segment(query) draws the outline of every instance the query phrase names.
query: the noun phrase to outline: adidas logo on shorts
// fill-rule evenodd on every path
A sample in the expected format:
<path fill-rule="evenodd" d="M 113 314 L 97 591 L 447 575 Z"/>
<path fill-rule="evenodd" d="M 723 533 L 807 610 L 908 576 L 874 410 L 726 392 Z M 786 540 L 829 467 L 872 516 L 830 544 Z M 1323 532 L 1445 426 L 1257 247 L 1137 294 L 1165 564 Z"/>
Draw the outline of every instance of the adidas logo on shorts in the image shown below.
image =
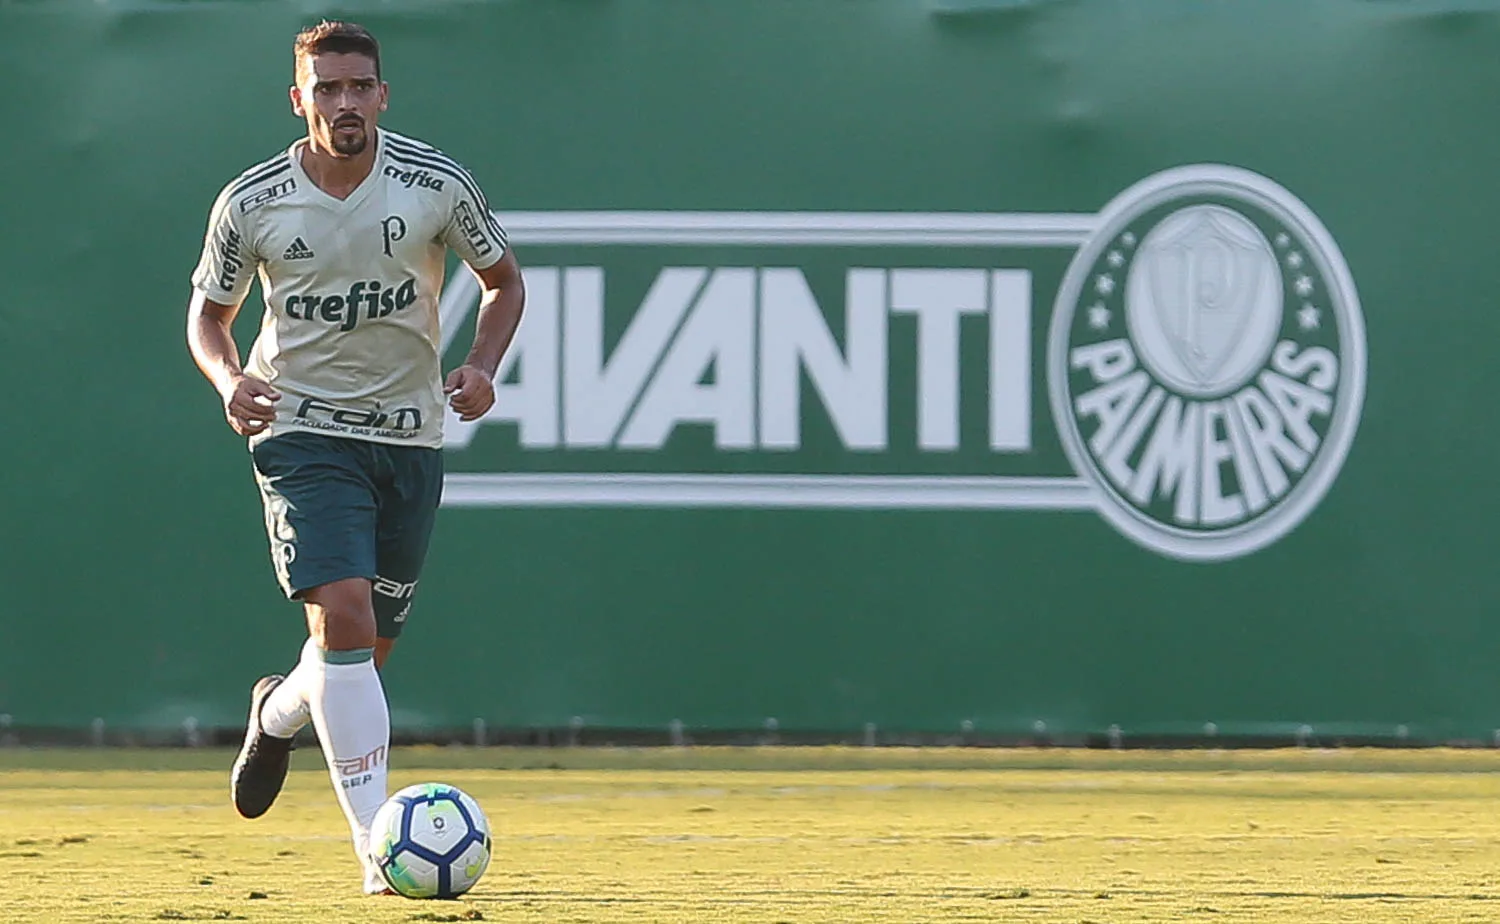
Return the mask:
<path fill-rule="evenodd" d="M 293 260 L 310 259 L 316 255 L 308 246 L 299 235 L 286 250 L 283 255 L 283 260 Z"/>

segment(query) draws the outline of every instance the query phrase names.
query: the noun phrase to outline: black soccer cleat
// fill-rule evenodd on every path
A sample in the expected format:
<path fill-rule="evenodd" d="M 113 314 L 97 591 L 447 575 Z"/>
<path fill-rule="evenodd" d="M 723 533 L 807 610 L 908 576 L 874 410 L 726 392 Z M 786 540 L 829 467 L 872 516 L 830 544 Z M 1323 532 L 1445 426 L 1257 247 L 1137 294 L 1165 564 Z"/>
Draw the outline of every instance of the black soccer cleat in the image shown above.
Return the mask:
<path fill-rule="evenodd" d="M 292 739 L 275 737 L 263 731 L 260 721 L 261 708 L 268 696 L 284 679 L 282 675 L 269 675 L 260 679 L 252 688 L 250 709 L 245 740 L 231 771 L 231 794 L 235 808 L 243 818 L 258 818 L 269 809 L 281 791 L 288 771 Z"/>

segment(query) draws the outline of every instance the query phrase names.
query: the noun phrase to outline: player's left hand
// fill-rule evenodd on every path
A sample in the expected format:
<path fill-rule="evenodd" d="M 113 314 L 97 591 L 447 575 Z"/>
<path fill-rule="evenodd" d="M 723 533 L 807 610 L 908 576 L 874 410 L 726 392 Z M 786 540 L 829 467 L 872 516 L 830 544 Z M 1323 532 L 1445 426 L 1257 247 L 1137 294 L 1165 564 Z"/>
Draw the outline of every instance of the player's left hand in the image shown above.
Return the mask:
<path fill-rule="evenodd" d="M 449 404 L 464 422 L 470 422 L 482 417 L 494 404 L 495 397 L 491 377 L 475 366 L 463 365 L 453 370 L 445 381 L 444 394 L 449 396 Z"/>

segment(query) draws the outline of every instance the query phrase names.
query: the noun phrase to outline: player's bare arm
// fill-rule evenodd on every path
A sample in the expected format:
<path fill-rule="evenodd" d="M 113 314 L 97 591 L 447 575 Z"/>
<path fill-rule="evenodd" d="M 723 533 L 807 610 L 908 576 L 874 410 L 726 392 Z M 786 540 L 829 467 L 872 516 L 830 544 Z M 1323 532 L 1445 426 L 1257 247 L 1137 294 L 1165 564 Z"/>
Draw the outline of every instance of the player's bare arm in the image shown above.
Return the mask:
<path fill-rule="evenodd" d="M 248 436 L 261 430 L 275 418 L 274 403 L 282 397 L 272 386 L 243 372 L 231 327 L 241 306 L 221 304 L 210 299 L 201 291 L 195 290 L 189 305 L 187 334 L 190 350 L 197 366 L 221 396 L 228 422 L 238 435 Z"/>
<path fill-rule="evenodd" d="M 515 335 L 524 309 L 525 292 L 521 273 L 512 251 L 507 251 L 503 258 L 487 269 L 474 271 L 482 288 L 474 341 L 463 365 L 452 371 L 445 381 L 444 392 L 450 396 L 450 405 L 463 421 L 473 421 L 483 416 L 494 403 L 493 379 L 504 355 Z"/>

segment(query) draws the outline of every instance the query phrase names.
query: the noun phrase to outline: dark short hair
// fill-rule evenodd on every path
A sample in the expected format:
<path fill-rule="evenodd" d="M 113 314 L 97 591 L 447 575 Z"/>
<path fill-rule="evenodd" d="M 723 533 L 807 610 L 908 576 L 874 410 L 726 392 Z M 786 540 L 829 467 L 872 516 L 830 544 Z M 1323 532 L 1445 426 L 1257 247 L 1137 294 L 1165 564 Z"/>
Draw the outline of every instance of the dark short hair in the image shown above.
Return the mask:
<path fill-rule="evenodd" d="M 380 77 L 380 46 L 374 36 L 365 27 L 350 22 L 325 20 L 299 32 L 294 43 L 294 68 L 299 81 L 303 73 L 304 62 L 319 54 L 330 53 L 350 53 L 364 55 L 374 62 L 377 79 Z"/>

